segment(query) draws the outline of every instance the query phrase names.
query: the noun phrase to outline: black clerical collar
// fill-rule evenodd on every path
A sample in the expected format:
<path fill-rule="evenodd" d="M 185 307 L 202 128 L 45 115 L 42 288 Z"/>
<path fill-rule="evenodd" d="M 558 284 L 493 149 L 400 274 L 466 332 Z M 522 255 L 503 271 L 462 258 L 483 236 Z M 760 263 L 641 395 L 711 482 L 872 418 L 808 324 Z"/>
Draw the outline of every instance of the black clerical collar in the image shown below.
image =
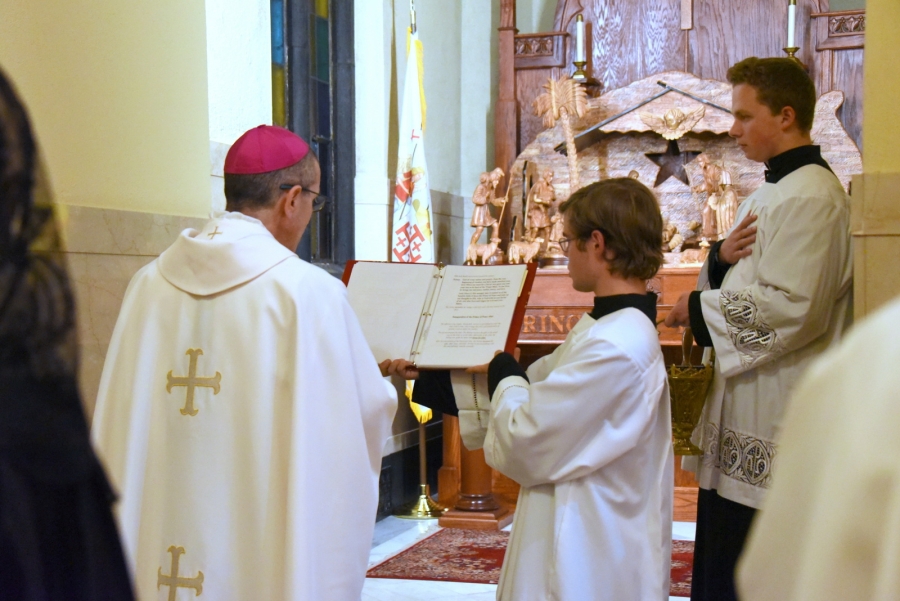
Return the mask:
<path fill-rule="evenodd" d="M 797 169 L 812 164 L 821 166 L 831 171 L 830 165 L 822 158 L 819 145 L 804 145 L 784 152 L 771 158 L 766 164 L 765 181 L 769 183 L 776 183 Z"/>
<path fill-rule="evenodd" d="M 643 313 L 656 325 L 657 305 L 657 296 L 654 292 L 645 294 L 624 294 L 608 296 L 595 297 L 594 302 L 594 309 L 588 314 L 594 319 L 599 319 L 605 316 L 625 308 L 631 307 L 639 310 Z"/>

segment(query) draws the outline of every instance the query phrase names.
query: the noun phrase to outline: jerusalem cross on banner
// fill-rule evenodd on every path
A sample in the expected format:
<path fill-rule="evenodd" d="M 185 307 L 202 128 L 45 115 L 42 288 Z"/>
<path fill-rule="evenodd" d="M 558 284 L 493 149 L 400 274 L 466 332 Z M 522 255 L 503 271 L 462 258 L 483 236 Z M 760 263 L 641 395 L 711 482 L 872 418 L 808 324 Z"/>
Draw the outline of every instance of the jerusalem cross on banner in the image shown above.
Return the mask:
<path fill-rule="evenodd" d="M 434 263 L 434 253 L 431 202 L 424 147 L 425 102 L 422 81 L 422 46 L 416 33 L 410 33 L 409 38 L 407 63 L 401 113 L 396 185 L 394 195 L 392 250 L 390 260 L 394 262 Z"/>

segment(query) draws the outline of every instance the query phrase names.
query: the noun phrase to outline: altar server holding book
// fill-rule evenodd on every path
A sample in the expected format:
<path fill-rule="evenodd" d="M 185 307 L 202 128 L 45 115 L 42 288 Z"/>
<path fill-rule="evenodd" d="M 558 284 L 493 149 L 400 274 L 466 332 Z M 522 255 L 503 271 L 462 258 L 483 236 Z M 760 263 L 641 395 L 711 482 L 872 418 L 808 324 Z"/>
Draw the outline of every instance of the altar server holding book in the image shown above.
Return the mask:
<path fill-rule="evenodd" d="M 484 448 L 486 463 L 521 484 L 512 533 L 502 569 L 497 596 L 502 601 L 660 600 L 668 597 L 670 575 L 673 461 L 668 384 L 656 328 L 656 295 L 646 291 L 645 281 L 656 273 L 662 262 L 662 218 L 653 192 L 632 178 L 608 179 L 580 189 L 561 205 L 565 227 L 559 244 L 569 260 L 568 268 L 575 290 L 595 293 L 595 308 L 578 322 L 561 346 L 524 370 L 510 353 L 498 353 L 489 364 L 463 371 L 419 372 L 405 360 L 383 364 L 390 373 L 418 378 L 413 401 L 459 416 L 462 439 L 468 449 Z"/>

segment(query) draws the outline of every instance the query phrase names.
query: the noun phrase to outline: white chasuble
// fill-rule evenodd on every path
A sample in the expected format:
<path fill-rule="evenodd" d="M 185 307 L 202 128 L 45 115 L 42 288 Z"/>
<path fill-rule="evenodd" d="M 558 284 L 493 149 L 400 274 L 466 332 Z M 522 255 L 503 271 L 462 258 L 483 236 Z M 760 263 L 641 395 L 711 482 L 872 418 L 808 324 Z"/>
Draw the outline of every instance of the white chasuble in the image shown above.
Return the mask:
<path fill-rule="evenodd" d="M 815 357 L 838 341 L 851 320 L 852 256 L 850 249 L 849 200 L 836 176 L 819 165 L 805 165 L 775 183 L 765 183 L 743 202 L 734 223 L 740 223 L 748 214 L 756 214 L 757 237 L 750 256 L 740 259 L 727 273 L 720 289 L 701 292 L 702 315 L 709 329 L 716 355 L 713 384 L 693 440 L 705 451 L 701 460 L 686 457 L 682 465 L 697 472 L 701 488 L 717 490 L 720 496 L 750 507 L 759 508 L 770 484 L 782 417 L 793 386 Z"/>
<path fill-rule="evenodd" d="M 754 523 L 736 579 L 742 601 L 819 601 L 823 600 L 890 601 L 900 598 L 900 413 L 900 345 L 895 338 L 900 317 L 900 301 L 896 300 L 852 329 L 838 349 L 815 362 L 798 385 L 785 416 L 779 461 L 770 493 Z"/>
<path fill-rule="evenodd" d="M 217 214 L 200 232 L 187 229 L 167 251 L 136 274 L 126 293 L 104 366 L 93 427 L 93 438 L 120 499 L 117 510 L 121 534 L 139 599 L 192 599 L 231 600 L 359 601 L 375 522 L 381 455 L 397 405 L 395 389 L 382 378 L 340 282 L 280 245 L 259 221 L 236 213 Z"/>
<path fill-rule="evenodd" d="M 499 584 L 498 597 L 501 601 L 623 601 L 657 601 L 668 598 L 671 554 L 673 455 L 668 385 L 657 333 L 649 318 L 636 308 L 625 308 L 596 320 L 586 315 L 576 325 L 559 348 L 527 369 L 528 380 L 517 376 L 505 377 L 499 384 L 484 415 L 485 390 L 477 392 L 482 409 L 475 409 L 472 375 L 454 372 L 451 377 L 460 413 L 460 426 L 464 442 L 483 441 L 486 463 L 521 484 L 514 522 Z"/>

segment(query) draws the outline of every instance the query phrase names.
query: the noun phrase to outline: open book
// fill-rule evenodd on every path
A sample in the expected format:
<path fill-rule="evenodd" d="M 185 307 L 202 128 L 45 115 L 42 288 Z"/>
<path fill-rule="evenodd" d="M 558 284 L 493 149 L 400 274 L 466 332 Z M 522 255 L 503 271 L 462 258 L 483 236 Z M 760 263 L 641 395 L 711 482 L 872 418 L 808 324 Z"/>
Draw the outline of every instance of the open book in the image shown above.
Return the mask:
<path fill-rule="evenodd" d="M 430 264 L 363 262 L 347 263 L 343 279 L 348 289 L 349 301 L 357 315 L 368 343 L 377 361 L 402 358 L 414 362 L 421 368 L 464 368 L 489 362 L 497 350 L 512 351 L 515 347 L 536 268 L 536 264 L 484 266 L 438 266 Z"/>

